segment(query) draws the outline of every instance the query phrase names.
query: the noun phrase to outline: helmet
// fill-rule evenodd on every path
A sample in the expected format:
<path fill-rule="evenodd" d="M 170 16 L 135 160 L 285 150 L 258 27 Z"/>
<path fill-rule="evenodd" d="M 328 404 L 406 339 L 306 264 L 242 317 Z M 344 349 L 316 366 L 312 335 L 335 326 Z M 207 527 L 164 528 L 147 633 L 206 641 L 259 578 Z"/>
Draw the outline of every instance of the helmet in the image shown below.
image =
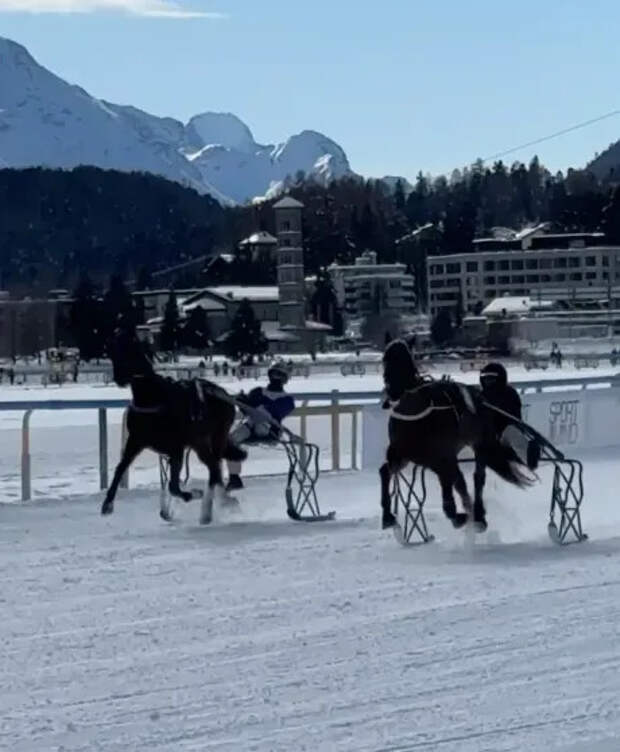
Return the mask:
<path fill-rule="evenodd" d="M 508 380 L 506 369 L 501 363 L 491 362 L 482 368 L 480 374 L 480 382 L 483 389 L 488 388 L 502 388 L 507 386 Z"/>
<path fill-rule="evenodd" d="M 271 365 L 267 372 L 267 375 L 270 380 L 278 381 L 284 384 L 288 381 L 289 377 L 289 371 L 286 365 L 281 361 L 277 361 Z"/>

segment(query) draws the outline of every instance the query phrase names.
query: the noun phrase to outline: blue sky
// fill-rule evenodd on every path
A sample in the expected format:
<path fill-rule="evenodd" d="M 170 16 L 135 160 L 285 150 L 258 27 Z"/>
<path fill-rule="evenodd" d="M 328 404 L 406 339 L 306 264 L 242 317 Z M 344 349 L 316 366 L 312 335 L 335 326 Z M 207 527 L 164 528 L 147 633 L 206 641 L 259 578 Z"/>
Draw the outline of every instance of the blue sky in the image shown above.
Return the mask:
<path fill-rule="evenodd" d="M 620 61 L 618 38 L 620 3 L 610 0 L 521 0 L 517 3 L 502 0 L 382 0 L 262 0 L 153 0 L 0 0 L 0 34 L 26 45 L 39 62 L 94 95 L 118 103 L 130 103 L 156 114 L 185 119 L 203 110 L 231 111 L 243 118 L 260 142 L 277 142 L 305 128 L 320 130 L 343 145 L 354 170 L 371 177 L 398 173 L 412 179 L 418 171 L 441 173 L 620 107 L 617 84 Z M 620 137 L 620 116 L 507 157 L 527 161 L 536 152 L 552 170 L 580 165 Z M 220 13 L 222 17 L 193 16 L 205 12 Z"/>

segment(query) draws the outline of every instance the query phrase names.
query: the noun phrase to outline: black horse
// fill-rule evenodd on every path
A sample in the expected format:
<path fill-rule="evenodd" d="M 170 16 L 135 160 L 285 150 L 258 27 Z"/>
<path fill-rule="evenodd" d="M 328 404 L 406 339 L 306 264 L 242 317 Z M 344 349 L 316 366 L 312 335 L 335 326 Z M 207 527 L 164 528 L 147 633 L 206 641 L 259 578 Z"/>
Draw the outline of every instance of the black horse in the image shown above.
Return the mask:
<path fill-rule="evenodd" d="M 149 356 L 132 328 L 117 331 L 107 348 L 113 367 L 113 377 L 116 384 L 122 387 L 131 386 L 132 399 L 127 418 L 128 437 L 123 453 L 101 508 L 104 515 L 113 513 L 115 495 L 122 477 L 136 457 L 146 448 L 169 458 L 170 466 L 169 492 L 187 502 L 193 498 L 193 494 L 180 489 L 180 477 L 185 449 L 192 449 L 209 470 L 208 492 L 203 496 L 200 520 L 203 524 L 210 523 L 214 496 L 226 497 L 222 481 L 221 460 L 243 461 L 248 454 L 230 442 L 229 433 L 235 417 L 235 403 L 225 390 L 213 383 L 203 379 L 176 381 L 156 374 Z M 161 515 L 165 520 L 170 518 L 168 511 L 162 507 Z"/>
<path fill-rule="evenodd" d="M 438 476 L 442 491 L 443 511 L 456 528 L 464 526 L 473 510 L 473 519 L 477 530 L 483 531 L 487 529 L 486 512 L 482 497 L 482 484 L 476 484 L 473 507 L 465 479 L 458 464 L 458 454 L 466 445 L 473 449 L 477 467 L 487 466 L 509 483 L 521 487 L 529 486 L 533 481 L 519 470 L 523 465 L 512 448 L 499 442 L 487 407 L 483 403 L 479 388 L 445 380 L 436 381 L 422 377 L 419 373 L 407 344 L 401 340 L 395 340 L 388 345 L 383 356 L 384 377 L 388 399 L 383 407 L 391 407 L 388 429 L 389 441 L 385 463 L 380 467 L 382 522 L 384 529 L 393 526 L 396 521 L 391 509 L 390 478 L 410 462 L 430 469 Z M 465 511 L 458 513 L 452 489 L 457 489 Z"/>

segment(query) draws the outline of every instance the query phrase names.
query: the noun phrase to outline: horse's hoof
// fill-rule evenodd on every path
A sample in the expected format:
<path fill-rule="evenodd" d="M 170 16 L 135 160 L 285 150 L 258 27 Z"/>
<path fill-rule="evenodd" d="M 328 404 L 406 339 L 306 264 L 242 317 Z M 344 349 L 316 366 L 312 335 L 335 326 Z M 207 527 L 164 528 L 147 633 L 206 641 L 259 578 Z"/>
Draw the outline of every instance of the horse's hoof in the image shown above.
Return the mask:
<path fill-rule="evenodd" d="M 467 523 L 468 519 L 468 515 L 464 513 L 457 513 L 452 519 L 452 523 L 454 528 L 458 529 L 462 527 Z"/>
<path fill-rule="evenodd" d="M 181 492 L 181 499 L 186 503 L 194 499 L 193 493 L 189 492 Z"/>
<path fill-rule="evenodd" d="M 391 512 L 383 514 L 382 521 L 382 530 L 388 529 L 394 527 L 396 523 L 396 518 Z"/>
<path fill-rule="evenodd" d="M 222 496 L 222 506 L 229 507 L 237 507 L 240 505 L 239 501 L 236 497 L 231 495 L 226 494 Z"/>
<path fill-rule="evenodd" d="M 106 516 L 112 514 L 114 510 L 113 505 L 113 504 L 105 502 L 104 502 L 101 508 L 101 515 Z"/>
<path fill-rule="evenodd" d="M 160 518 L 165 521 L 167 522 L 171 522 L 173 518 L 170 512 L 168 511 L 160 510 Z"/>
<path fill-rule="evenodd" d="M 476 532 L 481 533 L 485 532 L 487 530 L 488 526 L 487 521 L 483 519 L 481 520 L 474 520 L 474 527 L 476 531 Z"/>

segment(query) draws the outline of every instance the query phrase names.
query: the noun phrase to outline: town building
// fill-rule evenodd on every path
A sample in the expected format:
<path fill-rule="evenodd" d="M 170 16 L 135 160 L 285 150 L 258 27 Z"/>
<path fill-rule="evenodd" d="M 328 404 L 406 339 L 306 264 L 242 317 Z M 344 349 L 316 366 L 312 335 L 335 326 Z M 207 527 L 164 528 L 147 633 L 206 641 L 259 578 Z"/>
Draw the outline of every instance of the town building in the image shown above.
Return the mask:
<path fill-rule="evenodd" d="M 50 291 L 49 297 L 38 299 L 24 298 L 19 300 L 11 299 L 8 292 L 0 290 L 0 358 L 8 358 L 23 356 L 32 356 L 53 347 L 71 344 L 71 335 L 69 329 L 70 308 L 73 300 L 66 291 L 61 290 Z"/>
<path fill-rule="evenodd" d="M 454 312 L 458 307 L 463 314 L 478 313 L 495 298 L 506 296 L 563 302 L 569 307 L 586 307 L 603 303 L 610 307 L 617 307 L 620 302 L 620 247 L 607 244 L 603 233 L 547 234 L 545 224 L 519 233 L 502 232 L 500 237 L 474 239 L 472 251 L 450 255 L 431 256 L 427 260 L 429 313 L 434 315 L 443 308 Z"/>
<path fill-rule="evenodd" d="M 399 263 L 377 264 L 377 254 L 372 251 L 364 251 L 351 265 L 331 264 L 328 269 L 335 290 L 339 305 L 348 318 L 360 318 L 372 315 L 381 315 L 387 313 L 397 316 L 415 313 L 416 303 L 414 289 L 414 277 L 408 273 L 405 264 Z"/>
<path fill-rule="evenodd" d="M 277 285 L 217 285 L 198 290 L 177 290 L 177 301 L 181 318 L 185 319 L 194 308 L 201 307 L 206 311 L 211 338 L 217 343 L 222 343 L 230 329 L 237 310 L 243 300 L 248 300 L 267 340 L 271 353 L 315 352 L 323 347 L 324 338 L 331 330 L 331 326 L 306 318 L 307 306 L 304 273 L 302 227 L 303 204 L 287 196 L 274 205 L 277 239 L 267 233 L 257 233 L 243 242 L 248 249 L 259 247 L 259 254 L 268 252 L 268 258 L 273 259 L 273 247 L 276 242 Z M 134 297 L 141 298 L 145 321 L 152 335 L 156 338 L 161 329 L 165 307 L 170 290 L 135 292 Z"/>
<path fill-rule="evenodd" d="M 277 238 L 265 231 L 259 231 L 242 240 L 238 245 L 240 255 L 254 262 L 269 262 L 274 260 L 277 256 L 278 242 Z"/>

